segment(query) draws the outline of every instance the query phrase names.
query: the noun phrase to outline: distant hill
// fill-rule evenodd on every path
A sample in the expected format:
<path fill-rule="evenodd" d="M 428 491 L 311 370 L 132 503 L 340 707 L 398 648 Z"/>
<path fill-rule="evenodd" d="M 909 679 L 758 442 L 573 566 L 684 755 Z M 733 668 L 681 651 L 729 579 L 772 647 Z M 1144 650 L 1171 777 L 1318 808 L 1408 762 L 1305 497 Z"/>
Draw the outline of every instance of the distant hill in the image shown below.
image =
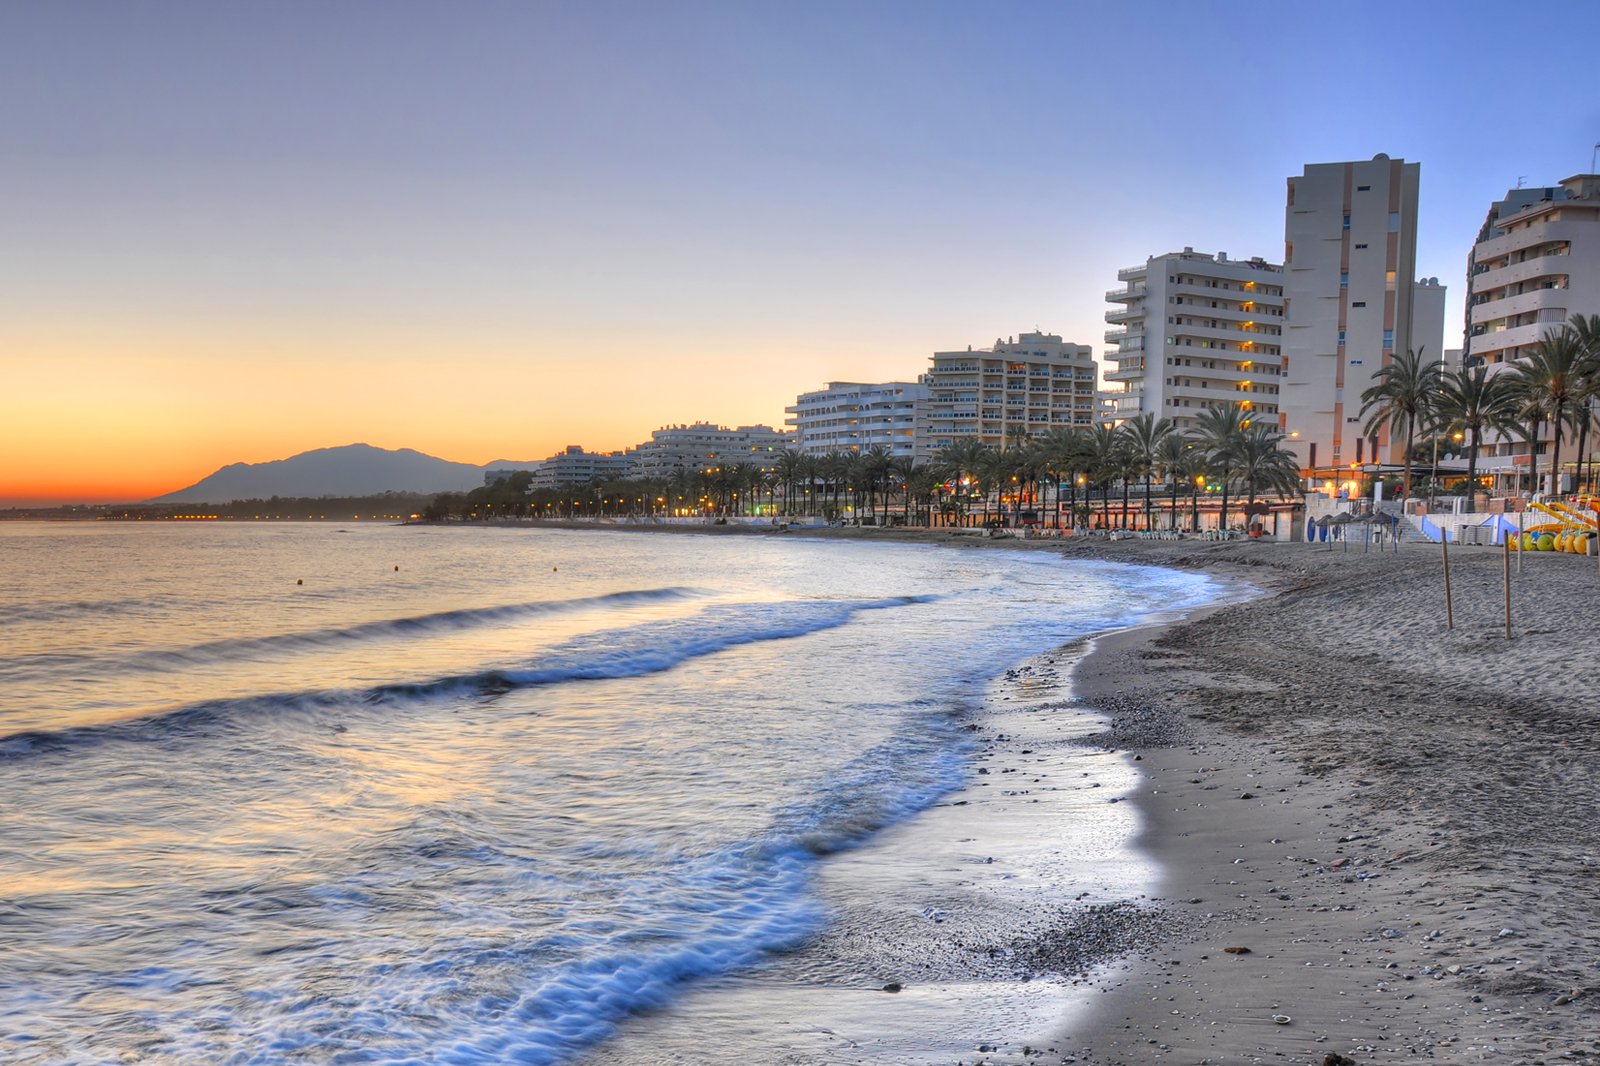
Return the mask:
<path fill-rule="evenodd" d="M 471 490 L 482 485 L 486 467 L 446 461 L 410 449 L 388 450 L 364 444 L 306 451 L 286 459 L 253 464 L 239 463 L 228 465 L 187 488 L 145 501 L 151 503 L 226 503 L 234 500 L 276 497 L 370 496 L 392 491 L 424 493 Z M 499 461 L 491 466 L 523 465 Z"/>

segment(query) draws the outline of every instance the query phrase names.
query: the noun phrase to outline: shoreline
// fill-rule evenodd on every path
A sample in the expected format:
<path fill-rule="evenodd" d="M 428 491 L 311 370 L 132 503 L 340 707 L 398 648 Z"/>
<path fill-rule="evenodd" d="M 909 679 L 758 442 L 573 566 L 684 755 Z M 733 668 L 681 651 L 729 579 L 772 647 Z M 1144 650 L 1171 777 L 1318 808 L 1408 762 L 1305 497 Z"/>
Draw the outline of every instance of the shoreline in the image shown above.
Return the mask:
<path fill-rule="evenodd" d="M 1138 845 L 1160 861 L 1163 906 L 1193 915 L 1159 948 L 1124 956 L 1098 975 L 1107 996 L 1057 1036 L 1058 1061 L 1084 1063 L 1358 1062 L 1600 1059 L 1600 911 L 1591 888 L 1600 867 L 1600 836 L 1583 817 L 1562 816 L 1562 806 L 1589 807 L 1600 788 L 1595 724 L 1580 705 L 1596 691 L 1594 656 L 1582 647 L 1581 605 L 1600 585 L 1589 566 L 1530 567 L 1522 580 L 1543 595 L 1532 629 L 1507 642 L 1485 615 L 1499 584 L 1497 552 L 1460 553 L 1456 632 L 1445 631 L 1433 553 L 1414 551 L 1362 559 L 1300 545 L 1196 545 L 1123 542 L 1068 554 L 1249 574 L 1268 594 L 1252 602 L 1199 610 L 1182 621 L 1103 637 L 1074 673 L 1074 694 L 1113 719 L 1105 740 L 1138 754 L 1143 777 L 1135 803 L 1143 818 Z M 1503 678 L 1483 675 L 1481 658 L 1529 660 Z M 1511 741 L 1505 733 L 1521 719 L 1539 728 Z"/>
<path fill-rule="evenodd" d="M 1137 760 L 1142 777 L 1131 799 L 1142 818 L 1136 846 L 1163 870 L 1157 901 L 1176 919 L 1090 976 L 1100 994 L 1086 1014 L 1066 1021 L 1043 1051 L 975 1042 L 971 1064 L 1014 1060 L 1085 1064 L 1287 1062 L 1600 1061 L 1600 833 L 1588 811 L 1600 792 L 1600 679 L 1591 608 L 1600 580 L 1579 557 L 1535 555 L 1515 579 L 1514 637 L 1503 634 L 1500 552 L 1469 549 L 1451 552 L 1457 628 L 1446 631 L 1437 554 L 1428 544 L 1368 555 L 1280 542 L 1025 540 L 909 530 L 787 530 L 785 537 L 887 540 L 1053 552 L 1060 557 L 1170 567 L 1247 580 L 1266 594 L 1252 601 L 1202 608 L 1183 619 L 1100 635 L 1072 671 L 1073 708 L 1110 718 L 1100 742 Z"/>

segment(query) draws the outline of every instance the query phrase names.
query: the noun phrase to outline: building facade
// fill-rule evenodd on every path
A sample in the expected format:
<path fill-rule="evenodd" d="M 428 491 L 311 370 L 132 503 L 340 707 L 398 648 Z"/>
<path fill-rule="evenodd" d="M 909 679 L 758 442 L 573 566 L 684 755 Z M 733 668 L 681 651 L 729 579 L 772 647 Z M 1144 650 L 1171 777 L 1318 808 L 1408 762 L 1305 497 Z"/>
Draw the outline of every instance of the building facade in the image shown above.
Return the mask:
<path fill-rule="evenodd" d="M 1188 249 L 1149 258 L 1145 264 L 1117 271 L 1124 286 L 1106 293 L 1107 301 L 1117 306 L 1104 317 L 1116 328 L 1106 333 L 1107 388 L 1100 422 L 1118 423 L 1142 413 L 1169 418 L 1180 431 L 1192 428 L 1206 409 L 1237 402 L 1278 423 L 1284 322 L 1284 269 L 1261 258 L 1238 260 L 1219 252 L 1214 256 Z"/>
<path fill-rule="evenodd" d="M 1034 332 L 995 342 L 993 348 L 935 353 L 922 379 L 930 391 L 925 417 L 916 439 L 916 454 L 924 461 L 958 440 L 974 437 L 990 445 L 1000 445 L 1019 435 L 1038 435 L 1058 428 L 1091 426 L 1096 415 L 1096 368 L 1091 347 L 1064 342 L 1060 336 Z"/>
<path fill-rule="evenodd" d="M 667 426 L 654 431 L 650 439 L 629 452 L 629 473 L 631 477 L 661 479 L 672 477 L 679 470 L 691 472 L 742 463 L 770 469 L 775 465 L 779 454 L 793 444 L 793 435 L 764 425 L 742 426 L 734 428 L 706 423 Z"/>
<path fill-rule="evenodd" d="M 561 452 L 542 461 L 534 468 L 529 489 L 562 489 L 586 485 L 594 481 L 602 481 L 627 477 L 629 470 L 629 458 L 623 453 L 587 453 L 579 445 L 569 445 Z"/>
<path fill-rule="evenodd" d="M 1468 365 L 1486 364 L 1494 373 L 1512 367 L 1549 331 L 1560 328 L 1574 314 L 1600 314 L 1600 175 L 1576 175 L 1553 187 L 1513 189 L 1491 206 L 1468 260 L 1467 336 L 1464 357 Z M 1533 457 L 1549 447 L 1554 434 L 1549 428 L 1534 446 L 1520 439 L 1502 438 L 1485 445 L 1479 458 L 1480 469 L 1503 489 L 1514 489 L 1531 468 Z"/>
<path fill-rule="evenodd" d="M 1391 441 L 1386 428 L 1370 441 L 1364 436 L 1360 397 L 1396 353 L 1416 348 L 1412 325 L 1420 165 L 1380 154 L 1369 161 L 1306 165 L 1301 176 L 1288 178 L 1285 229 L 1286 327 L 1283 346 L 1285 361 L 1280 400 L 1281 425 L 1311 478 L 1327 477 L 1352 463 L 1399 462 L 1403 441 Z"/>
<path fill-rule="evenodd" d="M 875 384 L 832 382 L 825 389 L 802 394 L 787 409 L 786 425 L 794 427 L 794 447 L 802 453 L 818 455 L 837 450 L 859 452 L 877 446 L 885 447 L 895 456 L 913 456 L 917 427 L 932 391 L 919 382 L 894 382 Z"/>

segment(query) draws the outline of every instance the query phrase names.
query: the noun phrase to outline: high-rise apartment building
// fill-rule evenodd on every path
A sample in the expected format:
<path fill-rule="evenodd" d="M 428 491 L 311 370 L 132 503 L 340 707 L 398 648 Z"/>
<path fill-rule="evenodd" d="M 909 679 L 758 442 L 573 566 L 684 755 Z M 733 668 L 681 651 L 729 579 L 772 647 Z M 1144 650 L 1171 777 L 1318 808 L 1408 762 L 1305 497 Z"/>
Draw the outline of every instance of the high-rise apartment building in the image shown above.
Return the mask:
<path fill-rule="evenodd" d="M 994 342 L 993 348 L 935 353 L 923 381 L 931 391 L 923 426 L 917 435 L 917 456 L 930 458 L 944 447 L 964 438 L 975 437 L 990 445 L 1001 445 L 1018 436 L 1041 434 L 1055 428 L 1093 425 L 1096 409 L 1096 371 L 1091 347 L 1064 342 L 1060 336 L 1033 332 Z"/>
<path fill-rule="evenodd" d="M 1468 260 L 1467 335 L 1465 357 L 1468 364 L 1486 364 L 1494 371 L 1512 366 L 1549 331 L 1560 328 L 1575 313 L 1600 314 L 1600 175 L 1576 175 L 1553 187 L 1513 189 L 1491 207 Z M 1546 448 L 1553 433 L 1548 429 L 1535 448 L 1520 439 L 1502 438 L 1486 444 L 1479 460 L 1484 474 L 1501 480 L 1503 489 L 1514 487 L 1531 465 L 1533 454 Z"/>
<path fill-rule="evenodd" d="M 837 450 L 859 452 L 878 446 L 886 447 L 894 456 L 911 456 L 914 452 L 916 430 L 932 390 L 919 382 L 862 383 L 832 382 L 823 390 L 801 394 L 787 410 L 786 425 L 794 427 L 796 449 L 806 454 L 821 454 Z"/>
<path fill-rule="evenodd" d="M 706 423 L 669 426 L 653 431 L 651 439 L 628 452 L 630 476 L 641 478 L 668 478 L 679 470 L 694 471 L 740 463 L 771 469 L 776 464 L 778 455 L 793 443 L 792 435 L 764 425 L 744 426 L 733 428 Z"/>
<path fill-rule="evenodd" d="M 1104 377 L 1115 386 L 1102 395 L 1108 406 L 1099 415 L 1100 422 L 1120 422 L 1144 412 L 1171 419 L 1179 430 L 1191 429 L 1207 408 L 1240 402 L 1257 415 L 1278 423 L 1282 358 L 1284 269 L 1261 258 L 1238 260 L 1219 252 L 1214 256 L 1189 249 L 1149 258 L 1145 264 L 1117 271 L 1125 287 L 1107 292 L 1107 301 L 1119 306 L 1104 316 L 1116 328 L 1105 335 L 1113 347 L 1103 357 L 1111 365 Z"/>
<path fill-rule="evenodd" d="M 1600 313 L 1600 180 L 1600 175 L 1577 175 L 1554 187 L 1513 189 L 1491 207 L 1468 261 L 1467 360 L 1494 365 L 1511 362 L 1533 345 L 1548 330 L 1566 323 L 1572 313 Z"/>
<path fill-rule="evenodd" d="M 1418 347 L 1413 332 L 1414 282 L 1420 165 L 1380 154 L 1369 161 L 1306 165 L 1301 176 L 1288 178 L 1285 231 L 1286 321 L 1280 427 L 1288 434 L 1302 464 L 1314 477 L 1354 463 L 1398 462 L 1403 441 L 1391 441 L 1386 428 L 1370 441 L 1364 436 L 1360 397 L 1397 353 Z M 1422 353 L 1425 359 L 1443 355 L 1437 350 Z"/>
<path fill-rule="evenodd" d="M 529 488 L 534 489 L 559 489 L 585 485 L 595 481 L 627 477 L 631 462 L 625 453 L 587 453 L 579 445 L 569 445 L 562 451 L 540 462 L 533 470 Z"/>

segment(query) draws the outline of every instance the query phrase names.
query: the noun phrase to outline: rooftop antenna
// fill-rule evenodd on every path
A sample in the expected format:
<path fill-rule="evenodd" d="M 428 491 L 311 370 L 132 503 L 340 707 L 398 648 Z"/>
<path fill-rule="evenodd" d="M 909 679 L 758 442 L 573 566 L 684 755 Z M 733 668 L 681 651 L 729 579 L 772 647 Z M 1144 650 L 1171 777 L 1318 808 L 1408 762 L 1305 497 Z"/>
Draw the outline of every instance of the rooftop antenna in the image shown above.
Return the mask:
<path fill-rule="evenodd" d="M 1524 187 L 1527 177 L 1525 176 L 1518 176 L 1516 188 L 1521 189 Z"/>
<path fill-rule="evenodd" d="M 1590 172 L 1591 174 L 1595 173 L 1597 155 L 1600 155 L 1600 142 L 1597 142 L 1594 146 L 1591 155 L 1591 165 Z"/>

